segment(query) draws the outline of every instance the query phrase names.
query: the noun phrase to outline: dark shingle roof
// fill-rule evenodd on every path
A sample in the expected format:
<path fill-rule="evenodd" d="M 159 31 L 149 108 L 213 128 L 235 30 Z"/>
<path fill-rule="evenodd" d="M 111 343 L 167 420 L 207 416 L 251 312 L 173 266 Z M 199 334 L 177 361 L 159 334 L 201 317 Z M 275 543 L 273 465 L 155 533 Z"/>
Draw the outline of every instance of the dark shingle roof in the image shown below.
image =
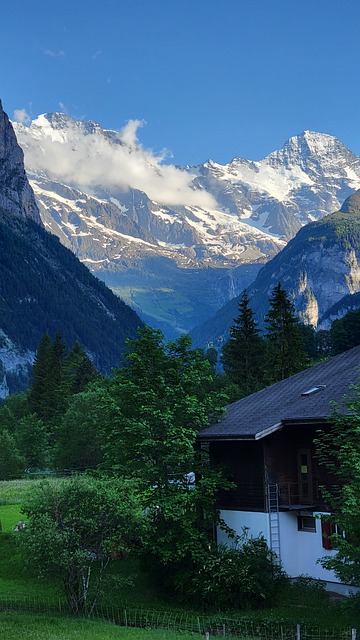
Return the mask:
<path fill-rule="evenodd" d="M 320 364 L 299 373 L 238 401 L 228 406 L 223 418 L 219 423 L 202 431 L 199 435 L 200 440 L 223 439 L 257 439 L 278 428 L 286 421 L 319 421 L 324 420 L 332 414 L 332 402 L 340 404 L 351 392 L 351 385 L 357 382 L 360 374 L 360 345 Z M 326 385 L 322 389 L 309 395 L 302 395 L 303 393 L 321 385 Z"/>

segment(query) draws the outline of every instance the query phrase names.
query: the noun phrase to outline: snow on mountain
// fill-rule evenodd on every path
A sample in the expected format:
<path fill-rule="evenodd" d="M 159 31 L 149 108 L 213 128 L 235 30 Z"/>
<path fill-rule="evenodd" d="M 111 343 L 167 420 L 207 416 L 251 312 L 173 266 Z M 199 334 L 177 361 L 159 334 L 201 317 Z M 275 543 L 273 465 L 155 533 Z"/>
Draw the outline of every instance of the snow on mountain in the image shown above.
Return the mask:
<path fill-rule="evenodd" d="M 167 321 L 181 330 L 189 330 L 196 319 L 196 304 L 205 316 L 230 298 L 234 290 L 234 275 L 230 272 L 239 266 L 263 263 L 275 255 L 304 224 L 338 209 L 341 202 L 360 186 L 360 159 L 333 136 L 307 131 L 289 139 L 281 149 L 256 162 L 237 157 L 224 166 L 210 161 L 196 167 L 179 168 L 166 163 L 166 157 L 143 148 L 137 137 L 140 121 L 130 121 L 121 132 L 105 130 L 95 123 L 76 121 L 66 114 L 44 114 L 27 126 L 14 122 L 17 138 L 24 151 L 27 171 L 37 199 L 43 223 L 94 272 L 108 283 L 138 310 Z M 182 321 L 190 304 L 187 294 L 180 308 L 177 294 L 171 304 L 163 292 L 170 290 L 181 296 L 180 283 L 184 284 L 178 270 L 186 269 L 198 283 L 203 268 L 210 268 L 214 281 L 219 279 L 218 269 L 229 275 L 225 289 L 215 295 L 210 306 L 203 298 L 197 302 L 186 323 Z M 156 261 L 169 267 L 172 274 L 170 287 L 161 281 L 161 272 Z M 150 268 L 153 285 L 139 296 L 145 269 L 148 277 Z M 235 290 L 239 293 L 248 283 L 237 268 Z M 178 311 L 169 313 L 169 305 L 175 309 L 175 298 Z M 130 271 L 135 274 L 131 281 Z"/>
<path fill-rule="evenodd" d="M 210 193 L 193 183 L 194 177 L 190 172 L 166 165 L 140 146 L 135 137 L 126 129 L 119 133 L 105 130 L 93 123 L 74 122 L 69 116 L 61 114 L 40 115 L 29 127 L 14 123 L 19 143 L 24 148 L 27 170 L 40 207 L 44 224 L 55 233 L 83 259 L 89 259 L 81 251 L 79 238 L 89 237 L 86 246 L 89 251 L 90 239 L 101 243 L 108 260 L 115 256 L 125 257 L 129 249 L 132 256 L 143 251 L 173 258 L 180 266 L 235 266 L 240 262 L 252 262 L 277 252 L 285 244 L 276 237 L 261 230 L 254 230 L 227 210 L 217 209 L 215 198 Z"/>

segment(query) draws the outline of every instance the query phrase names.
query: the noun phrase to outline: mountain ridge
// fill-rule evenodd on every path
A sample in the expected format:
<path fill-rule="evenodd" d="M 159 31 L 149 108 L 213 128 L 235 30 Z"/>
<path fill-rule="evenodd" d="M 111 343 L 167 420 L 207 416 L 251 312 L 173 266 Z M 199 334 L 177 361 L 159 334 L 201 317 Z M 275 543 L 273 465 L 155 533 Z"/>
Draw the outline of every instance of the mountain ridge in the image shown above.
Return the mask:
<path fill-rule="evenodd" d="M 37 198 L 43 223 L 92 270 L 140 313 L 157 323 L 169 323 L 174 331 L 189 331 L 251 283 L 242 267 L 253 265 L 254 273 L 285 246 L 304 225 L 336 210 L 350 193 L 360 187 L 360 159 L 332 135 L 308 131 L 291 137 L 280 150 L 272 152 L 261 161 L 252 161 L 237 157 L 225 166 L 211 160 L 195 167 L 168 167 L 140 146 L 133 129 L 120 132 L 102 129 L 97 123 L 76 121 L 64 114 L 44 114 L 27 126 L 14 124 L 20 142 L 24 149 L 28 173 Z M 214 292 L 210 302 L 203 294 L 203 275 L 206 271 L 209 284 L 212 278 Z M 172 261 L 172 267 L 165 272 L 163 283 L 158 275 L 163 259 Z M 172 186 L 172 201 L 178 192 L 178 202 L 170 204 L 160 200 L 168 197 Z M 226 274 L 221 291 L 216 285 L 222 270 Z M 97 169 L 96 160 L 109 171 Z M 83 162 L 74 164 L 74 153 Z M 198 302 L 191 293 L 198 290 Z M 135 183 L 139 173 L 142 183 Z M 147 185 L 153 194 L 145 193 Z M 186 270 L 190 277 L 182 277 Z"/>
<path fill-rule="evenodd" d="M 268 308 L 268 300 L 274 286 L 280 281 L 287 292 L 294 305 L 300 320 L 317 328 L 329 328 L 330 320 L 340 317 L 355 304 L 355 297 L 360 290 L 360 190 L 348 198 L 338 211 L 303 227 L 284 249 L 280 252 L 260 270 L 254 282 L 248 289 L 251 305 L 261 327 Z M 238 316 L 237 308 L 240 297 L 236 297 L 221 309 L 205 323 L 194 329 L 191 333 L 195 345 L 204 347 L 210 344 L 220 347 L 222 343 L 228 339 L 229 330 L 234 318 Z"/>

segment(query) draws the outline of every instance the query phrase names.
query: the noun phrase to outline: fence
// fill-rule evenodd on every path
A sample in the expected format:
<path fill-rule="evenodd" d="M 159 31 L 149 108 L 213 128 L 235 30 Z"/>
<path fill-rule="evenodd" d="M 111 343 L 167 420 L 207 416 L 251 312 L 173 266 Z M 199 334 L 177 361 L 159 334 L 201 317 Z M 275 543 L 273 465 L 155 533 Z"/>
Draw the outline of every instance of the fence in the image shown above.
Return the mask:
<path fill-rule="evenodd" d="M 111 622 L 116 625 L 130 627 L 164 629 L 182 633 L 186 632 L 200 634 L 207 639 L 213 636 L 241 638 L 245 640 L 356 640 L 356 630 L 349 628 L 326 628 L 303 624 L 302 625 L 276 622 L 268 620 L 255 621 L 245 617 L 237 618 L 232 618 L 219 615 L 199 616 L 165 610 L 158 611 L 119 607 L 100 604 L 94 608 L 91 616 Z M 0 611 L 6 611 L 29 612 L 56 615 L 69 615 L 69 609 L 65 599 L 16 598 L 0 597 Z"/>

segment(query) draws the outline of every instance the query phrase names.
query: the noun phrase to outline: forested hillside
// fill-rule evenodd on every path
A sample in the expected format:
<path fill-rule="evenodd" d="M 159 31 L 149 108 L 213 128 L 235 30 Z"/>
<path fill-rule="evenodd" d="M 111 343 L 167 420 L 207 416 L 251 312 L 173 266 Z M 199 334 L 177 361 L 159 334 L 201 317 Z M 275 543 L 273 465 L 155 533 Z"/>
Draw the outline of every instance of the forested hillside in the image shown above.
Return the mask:
<path fill-rule="evenodd" d="M 120 355 L 126 339 L 135 337 L 137 328 L 141 323 L 137 315 L 108 289 L 104 284 L 94 277 L 82 263 L 52 235 L 31 220 L 22 220 L 0 209 L 0 299 L 1 329 L 12 342 L 24 350 L 35 351 L 43 334 L 48 333 L 53 336 L 58 331 L 62 333 L 66 342 L 72 344 L 77 340 L 83 344 L 101 371 L 108 372 L 119 363 Z"/>

